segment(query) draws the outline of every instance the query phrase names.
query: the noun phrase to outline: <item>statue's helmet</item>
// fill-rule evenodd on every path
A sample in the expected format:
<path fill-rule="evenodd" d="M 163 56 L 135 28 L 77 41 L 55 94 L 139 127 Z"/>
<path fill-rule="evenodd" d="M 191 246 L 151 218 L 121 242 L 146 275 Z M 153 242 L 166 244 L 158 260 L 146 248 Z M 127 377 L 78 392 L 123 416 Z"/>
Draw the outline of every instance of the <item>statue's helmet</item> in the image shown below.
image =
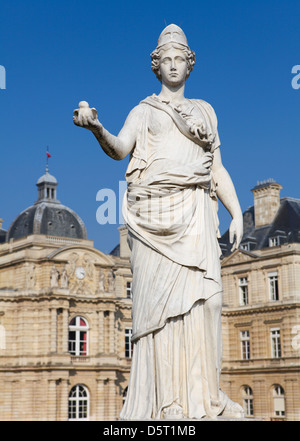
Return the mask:
<path fill-rule="evenodd" d="M 161 53 L 164 49 L 164 46 L 169 44 L 181 49 L 184 51 L 187 60 L 188 66 L 188 71 L 187 78 L 193 69 L 195 62 L 195 53 L 189 48 L 188 44 L 187 39 L 182 29 L 178 26 L 174 24 L 170 24 L 162 31 L 159 37 L 156 49 L 151 53 L 151 68 L 160 82 L 161 82 L 160 67 L 160 63 Z"/>
<path fill-rule="evenodd" d="M 188 48 L 188 44 L 187 39 L 182 29 L 178 26 L 174 24 L 170 24 L 162 31 L 159 37 L 157 45 L 157 49 L 166 44 L 171 43 L 176 43 L 184 46 Z"/>

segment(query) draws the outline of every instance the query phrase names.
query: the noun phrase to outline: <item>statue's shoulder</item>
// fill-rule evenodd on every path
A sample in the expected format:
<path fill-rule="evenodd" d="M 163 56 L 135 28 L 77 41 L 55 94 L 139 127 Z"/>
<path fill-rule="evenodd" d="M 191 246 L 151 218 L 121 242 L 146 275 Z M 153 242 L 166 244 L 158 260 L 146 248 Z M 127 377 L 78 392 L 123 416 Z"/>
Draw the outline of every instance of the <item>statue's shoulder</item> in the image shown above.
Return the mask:
<path fill-rule="evenodd" d="M 141 118 L 145 116 L 145 112 L 147 109 L 147 105 L 142 102 L 141 102 L 136 105 L 136 106 L 132 108 L 128 115 L 127 119 L 131 120 L 134 119 L 136 120 Z"/>
<path fill-rule="evenodd" d="M 197 105 L 200 109 L 201 110 L 203 110 L 204 109 L 215 126 L 217 126 L 217 117 L 214 109 L 211 104 L 201 99 L 191 99 L 190 101 Z"/>
<path fill-rule="evenodd" d="M 194 103 L 200 107 L 204 107 L 209 113 L 215 114 L 214 108 L 213 108 L 211 104 L 201 99 L 191 99 L 190 101 Z"/>

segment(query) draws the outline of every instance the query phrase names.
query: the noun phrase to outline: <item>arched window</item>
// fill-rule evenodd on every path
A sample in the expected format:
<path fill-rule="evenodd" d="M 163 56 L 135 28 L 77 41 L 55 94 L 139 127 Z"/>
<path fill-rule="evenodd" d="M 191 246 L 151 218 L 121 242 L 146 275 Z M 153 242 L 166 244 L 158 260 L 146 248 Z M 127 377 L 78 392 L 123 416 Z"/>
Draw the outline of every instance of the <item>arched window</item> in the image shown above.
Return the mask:
<path fill-rule="evenodd" d="M 254 412 L 253 411 L 253 392 L 250 386 L 244 386 L 243 389 L 242 393 L 243 401 L 243 406 L 245 414 L 245 416 L 253 416 Z"/>
<path fill-rule="evenodd" d="M 279 417 L 285 416 L 285 396 L 284 389 L 279 385 L 275 385 L 273 388 L 273 398 L 274 412 L 274 416 Z"/>
<path fill-rule="evenodd" d="M 69 336 L 68 340 L 69 344 L 69 354 L 77 356 L 88 356 L 88 323 L 83 317 L 77 316 L 70 321 L 69 326 Z"/>
<path fill-rule="evenodd" d="M 82 385 L 75 385 L 71 390 L 69 394 L 68 417 L 69 420 L 88 420 L 89 416 L 89 395 L 88 391 L 86 387 Z"/>

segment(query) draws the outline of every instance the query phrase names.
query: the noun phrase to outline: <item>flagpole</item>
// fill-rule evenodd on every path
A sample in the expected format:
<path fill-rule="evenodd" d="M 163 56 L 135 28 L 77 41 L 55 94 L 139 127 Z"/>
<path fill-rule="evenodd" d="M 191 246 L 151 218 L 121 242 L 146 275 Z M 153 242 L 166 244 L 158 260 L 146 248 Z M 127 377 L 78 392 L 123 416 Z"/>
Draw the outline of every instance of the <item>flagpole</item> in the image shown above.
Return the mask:
<path fill-rule="evenodd" d="M 46 173 L 48 173 L 48 166 L 49 152 L 48 154 L 49 149 L 47 145 L 47 149 L 46 158 L 47 156 L 46 165 Z"/>

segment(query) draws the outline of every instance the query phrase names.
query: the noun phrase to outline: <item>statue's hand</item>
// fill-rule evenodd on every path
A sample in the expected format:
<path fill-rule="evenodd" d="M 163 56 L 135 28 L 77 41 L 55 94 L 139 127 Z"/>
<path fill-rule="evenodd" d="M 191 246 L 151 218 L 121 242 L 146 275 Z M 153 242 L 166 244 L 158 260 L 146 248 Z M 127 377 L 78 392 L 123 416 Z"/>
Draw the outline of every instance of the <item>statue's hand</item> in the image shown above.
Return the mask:
<path fill-rule="evenodd" d="M 242 216 L 237 218 L 233 218 L 229 229 L 229 237 L 230 243 L 233 243 L 231 250 L 232 251 L 233 251 L 238 248 L 242 239 L 243 233 L 243 220 Z"/>
<path fill-rule="evenodd" d="M 92 131 L 96 129 L 98 129 L 102 130 L 103 127 L 99 121 L 97 115 L 97 110 L 94 108 L 89 108 L 89 104 L 85 101 L 81 101 L 79 104 L 79 109 L 75 109 L 73 113 L 73 121 L 75 125 L 88 129 Z"/>

